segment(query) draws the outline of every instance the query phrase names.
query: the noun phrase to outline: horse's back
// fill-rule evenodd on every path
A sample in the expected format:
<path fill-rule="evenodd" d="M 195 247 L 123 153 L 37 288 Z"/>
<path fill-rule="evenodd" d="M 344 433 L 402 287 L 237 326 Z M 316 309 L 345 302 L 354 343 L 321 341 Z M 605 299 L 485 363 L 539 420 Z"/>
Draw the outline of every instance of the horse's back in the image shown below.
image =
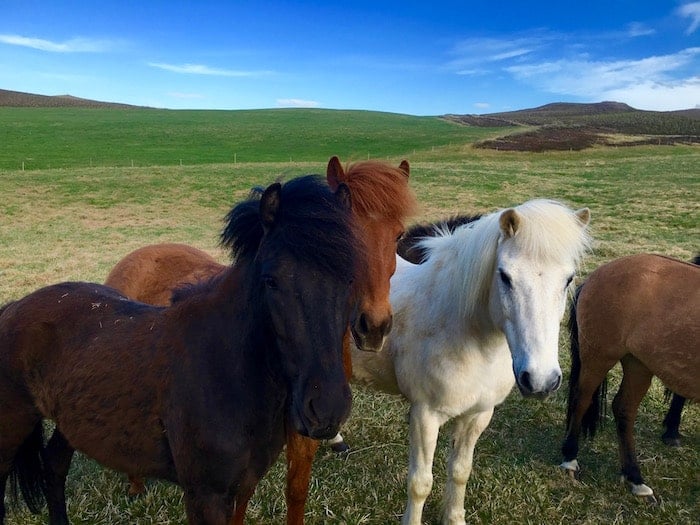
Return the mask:
<path fill-rule="evenodd" d="M 117 263 L 108 276 L 105 284 L 118 290 L 131 299 L 146 303 L 164 306 L 170 304 L 173 289 L 186 284 L 192 284 L 221 273 L 226 267 L 220 264 L 208 253 L 188 245 L 176 243 L 162 243 L 142 247 L 128 254 Z"/>
<path fill-rule="evenodd" d="M 582 354 L 587 348 L 601 359 L 606 352 L 610 358 L 618 360 L 627 354 L 632 354 L 643 363 L 671 389 L 695 400 L 700 397 L 700 385 L 695 378 L 700 374 L 700 324 L 697 319 L 697 313 L 700 309 L 700 268 L 692 264 L 660 255 L 639 254 L 618 259 L 601 266 L 589 275 L 580 292 L 576 308 Z"/>
<path fill-rule="evenodd" d="M 167 377 L 168 363 L 159 356 L 156 344 L 159 332 L 160 308 L 129 301 L 109 287 L 92 283 L 68 282 L 42 288 L 8 306 L 0 318 L 0 375 L 20 386 L 35 408 L 43 417 L 54 420 L 73 447 L 86 453 L 100 462 L 118 470 L 155 473 L 168 479 L 173 479 L 171 461 L 163 433 L 159 402 Z M 126 457 L 118 452 L 128 446 L 132 453 Z"/>
<path fill-rule="evenodd" d="M 144 313 L 153 316 L 158 309 L 144 304 L 130 301 L 109 287 L 95 283 L 77 282 L 65 282 L 42 288 L 6 306 L 0 319 L 0 340 L 4 357 L 21 355 L 20 360 L 25 372 L 30 372 L 34 366 L 43 366 L 45 361 L 56 360 L 56 365 L 90 354 L 100 353 L 100 348 L 110 348 L 109 339 L 119 339 L 132 332 L 134 319 L 140 319 Z"/>

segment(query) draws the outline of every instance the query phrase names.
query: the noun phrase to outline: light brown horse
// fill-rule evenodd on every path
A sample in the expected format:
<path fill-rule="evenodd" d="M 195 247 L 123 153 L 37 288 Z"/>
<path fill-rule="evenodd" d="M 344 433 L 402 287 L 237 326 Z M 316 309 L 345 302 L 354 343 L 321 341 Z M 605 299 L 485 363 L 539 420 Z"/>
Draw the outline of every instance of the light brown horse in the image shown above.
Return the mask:
<path fill-rule="evenodd" d="M 351 317 L 350 329 L 345 336 L 343 355 L 347 378 L 351 378 L 350 333 L 359 349 L 378 352 L 391 327 L 392 313 L 389 297 L 390 279 L 395 270 L 397 243 L 404 231 L 406 219 L 416 210 L 417 203 L 408 183 L 410 169 L 407 161 L 402 161 L 398 167 L 374 160 L 352 163 L 345 170 L 337 157 L 332 157 L 328 163 L 326 177 L 330 188 L 335 191 L 341 183 L 350 188 L 352 213 L 365 243 L 368 273 L 356 281 L 359 307 Z M 144 247 L 125 256 L 109 274 L 106 283 L 131 298 L 147 303 L 163 305 L 169 304 L 174 289 L 216 275 L 225 268 L 206 252 L 181 244 L 158 244 Z M 292 431 L 287 437 L 287 524 L 301 524 L 304 520 L 304 511 L 313 460 L 320 443 Z M 144 491 L 143 481 L 130 477 L 130 493 L 134 494 Z M 235 523 L 242 523 L 245 510 L 234 518 Z"/>
<path fill-rule="evenodd" d="M 561 466 L 574 474 L 580 469 L 576 459 L 580 431 L 593 436 L 605 401 L 606 374 L 618 361 L 622 363 L 623 376 L 620 388 L 612 403 L 620 448 L 621 474 L 631 486 L 632 493 L 654 502 L 653 491 L 644 482 L 637 463 L 633 430 L 639 405 L 655 375 L 672 391 L 692 400 L 700 400 L 700 323 L 697 316 L 700 311 L 700 268 L 693 264 L 658 255 L 640 254 L 617 259 L 596 269 L 578 289 L 571 310 L 570 322 L 572 363 L 568 401 L 567 434 L 561 450 L 565 459 Z"/>

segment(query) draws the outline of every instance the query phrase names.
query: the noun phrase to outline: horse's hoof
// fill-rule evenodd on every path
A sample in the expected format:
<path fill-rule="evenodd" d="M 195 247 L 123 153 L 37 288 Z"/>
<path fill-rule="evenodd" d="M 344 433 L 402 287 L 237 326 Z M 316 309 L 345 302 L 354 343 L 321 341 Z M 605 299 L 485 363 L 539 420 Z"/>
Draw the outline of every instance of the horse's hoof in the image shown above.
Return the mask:
<path fill-rule="evenodd" d="M 647 503 L 651 505 L 657 505 L 658 503 L 651 488 L 645 484 L 637 484 L 631 483 L 631 490 L 632 494 L 643 499 Z"/>
<path fill-rule="evenodd" d="M 662 436 L 662 442 L 668 446 L 674 447 L 678 447 L 682 446 L 682 442 L 680 437 L 672 437 Z"/>
<path fill-rule="evenodd" d="M 576 459 L 569 461 L 565 461 L 560 464 L 560 468 L 562 468 L 571 479 L 578 481 L 580 477 L 580 467 Z"/>
<path fill-rule="evenodd" d="M 343 441 L 340 442 L 331 444 L 330 447 L 332 451 L 338 454 L 347 453 L 350 449 L 350 447 Z"/>

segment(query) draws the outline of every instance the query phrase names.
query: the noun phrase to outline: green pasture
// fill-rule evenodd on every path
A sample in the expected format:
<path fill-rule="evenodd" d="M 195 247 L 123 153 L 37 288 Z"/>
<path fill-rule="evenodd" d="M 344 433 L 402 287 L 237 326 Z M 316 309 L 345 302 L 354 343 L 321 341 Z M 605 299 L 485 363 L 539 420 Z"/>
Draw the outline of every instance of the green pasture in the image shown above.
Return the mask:
<path fill-rule="evenodd" d="M 281 162 L 307 162 L 334 155 L 357 158 L 397 155 L 449 145 L 470 142 L 483 137 L 494 130 L 466 127 L 437 118 L 361 111 L 294 109 L 223 111 L 179 111 L 147 109 L 44 108 L 0 108 L 0 169 L 22 169 L 29 170 L 51 168 L 164 166 L 220 163 Z"/>
<path fill-rule="evenodd" d="M 20 297 L 44 285 L 64 280 L 102 281 L 116 261 L 133 249 L 154 242 L 173 241 L 190 243 L 225 261 L 228 257 L 216 244 L 223 216 L 251 187 L 307 173 L 324 173 L 329 155 L 338 154 L 343 162 L 377 157 L 397 164 L 404 158 L 411 163 L 411 184 L 422 206 L 417 221 L 459 213 L 487 212 L 538 197 L 556 198 L 573 207 L 590 207 L 595 248 L 582 266 L 579 280 L 601 263 L 626 254 L 647 251 L 688 259 L 700 250 L 700 149 L 691 146 L 610 148 L 568 153 L 509 153 L 472 149 L 470 143 L 495 131 L 461 127 L 435 119 L 360 112 L 311 112 L 289 110 L 287 125 L 266 120 L 275 112 L 172 112 L 144 110 L 132 128 L 114 110 L 69 110 L 72 117 L 59 120 L 60 110 L 2 110 L 0 116 L 0 304 Z M 468 523 L 565 523 L 694 524 L 700 521 L 700 413 L 696 404 L 686 408 L 681 427 L 686 440 L 680 449 L 667 448 L 659 439 L 664 412 L 663 387 L 656 382 L 640 408 L 636 431 L 641 469 L 662 503 L 654 508 L 635 498 L 618 481 L 617 445 L 611 421 L 592 442 L 584 441 L 579 459 L 584 469 L 580 483 L 567 478 L 558 468 L 565 413 L 565 389 L 545 401 L 523 400 L 516 391 L 497 409 L 491 425 L 478 442 L 465 502 Z M 315 463 L 307 514 L 307 524 L 398 524 L 404 506 L 407 465 L 407 404 L 400 399 L 355 387 L 353 412 L 343 432 L 352 452 L 339 457 L 322 448 Z M 146 496 L 128 498 L 125 477 L 78 455 L 68 482 L 69 513 L 73 523 L 106 524 L 185 524 L 180 488 L 163 482 L 150 480 Z M 248 510 L 250 524 L 284 524 L 284 464 L 281 459 L 261 482 Z M 434 468 L 435 484 L 424 515 L 426 524 L 438 521 L 449 441 L 449 424 L 441 434 Z M 46 523 L 47 515 L 31 516 L 23 506 L 10 512 L 6 523 L 13 525 Z M 91 133 L 88 116 L 94 111 L 104 120 L 113 115 L 114 129 L 99 124 Z M 561 357 L 563 369 L 568 370 L 568 344 L 562 332 Z M 197 139 L 201 133 L 208 134 L 207 145 Z M 620 373 L 614 371 L 612 394 Z"/>

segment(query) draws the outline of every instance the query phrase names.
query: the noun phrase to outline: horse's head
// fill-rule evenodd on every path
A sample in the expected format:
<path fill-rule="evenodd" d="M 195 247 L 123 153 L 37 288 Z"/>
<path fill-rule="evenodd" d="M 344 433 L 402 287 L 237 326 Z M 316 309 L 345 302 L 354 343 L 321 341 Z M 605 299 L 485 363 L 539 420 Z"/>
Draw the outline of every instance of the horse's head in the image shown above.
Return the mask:
<path fill-rule="evenodd" d="M 327 169 L 327 182 L 334 191 L 342 185 L 347 185 L 350 189 L 353 215 L 363 240 L 365 251 L 367 272 L 356 281 L 357 304 L 351 315 L 351 330 L 358 349 L 369 351 L 380 351 L 392 325 L 392 311 L 389 298 L 390 280 L 396 268 L 396 255 L 397 243 L 404 231 L 404 220 L 415 210 L 416 204 L 415 198 L 408 185 L 410 167 L 407 161 L 402 161 L 398 168 L 379 161 L 365 161 L 352 164 L 345 171 L 337 157 L 331 157 Z"/>
<path fill-rule="evenodd" d="M 500 234 L 496 253 L 495 270 L 492 277 L 490 307 L 492 317 L 505 334 L 511 353 L 516 381 L 522 395 L 542 397 L 554 391 L 560 386 L 562 375 L 558 360 L 558 346 L 560 323 L 564 313 L 568 291 L 573 280 L 578 261 L 590 243 L 586 228 L 591 215 L 586 207 L 575 212 L 553 201 L 535 200 L 500 213 L 499 222 Z"/>
<path fill-rule="evenodd" d="M 223 240 L 234 238 L 230 233 L 251 227 L 258 230 L 259 240 L 252 260 L 256 282 L 250 309 L 261 312 L 260 338 L 273 348 L 267 361 L 288 385 L 288 417 L 295 430 L 303 435 L 318 439 L 333 437 L 347 417 L 351 406 L 351 394 L 343 371 L 342 346 L 352 304 L 352 286 L 359 258 L 355 249 L 355 228 L 350 215 L 349 190 L 343 186 L 334 194 L 320 177 L 307 176 L 291 180 L 283 185 L 276 182 L 258 195 L 255 224 L 248 219 L 236 221 L 232 210 Z M 232 242 L 228 242 L 240 261 L 245 255 Z M 255 236 L 243 230 L 241 236 Z"/>

